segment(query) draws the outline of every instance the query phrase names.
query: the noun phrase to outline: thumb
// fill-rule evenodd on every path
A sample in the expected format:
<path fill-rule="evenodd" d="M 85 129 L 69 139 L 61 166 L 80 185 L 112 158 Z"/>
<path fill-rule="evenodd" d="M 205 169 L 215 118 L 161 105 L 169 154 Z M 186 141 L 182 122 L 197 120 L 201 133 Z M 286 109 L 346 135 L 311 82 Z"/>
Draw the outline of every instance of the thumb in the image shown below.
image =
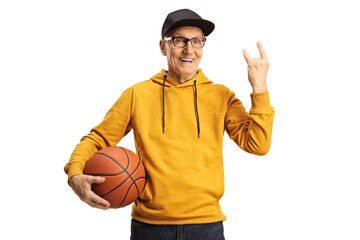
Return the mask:
<path fill-rule="evenodd" d="M 98 177 L 93 176 L 89 176 L 89 181 L 91 184 L 95 183 L 99 183 L 97 184 L 104 182 L 105 180 L 105 178 L 104 177 L 100 177 L 96 176 Z"/>

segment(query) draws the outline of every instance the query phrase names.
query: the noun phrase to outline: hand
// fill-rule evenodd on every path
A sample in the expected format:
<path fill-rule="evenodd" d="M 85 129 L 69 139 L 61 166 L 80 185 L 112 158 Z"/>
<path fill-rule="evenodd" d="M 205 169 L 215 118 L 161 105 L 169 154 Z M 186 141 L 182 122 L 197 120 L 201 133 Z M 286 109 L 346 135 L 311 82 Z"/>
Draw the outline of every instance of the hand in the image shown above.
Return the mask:
<path fill-rule="evenodd" d="M 268 70 L 270 64 L 268 60 L 265 52 L 260 42 L 257 42 L 257 46 L 259 50 L 260 54 L 260 59 L 258 58 L 250 58 L 247 53 L 245 49 L 243 51 L 244 57 L 248 65 L 248 78 L 251 85 L 254 93 L 258 93 L 267 91 L 266 82 L 266 78 Z"/>
<path fill-rule="evenodd" d="M 91 185 L 95 183 L 101 183 L 105 181 L 105 178 L 101 177 L 96 177 L 89 175 L 75 175 L 70 178 L 69 183 L 70 186 L 73 190 L 79 197 L 80 199 L 88 204 L 93 207 L 105 210 L 109 209 L 110 205 L 110 203 L 104 199 L 94 193 L 91 189 Z"/>

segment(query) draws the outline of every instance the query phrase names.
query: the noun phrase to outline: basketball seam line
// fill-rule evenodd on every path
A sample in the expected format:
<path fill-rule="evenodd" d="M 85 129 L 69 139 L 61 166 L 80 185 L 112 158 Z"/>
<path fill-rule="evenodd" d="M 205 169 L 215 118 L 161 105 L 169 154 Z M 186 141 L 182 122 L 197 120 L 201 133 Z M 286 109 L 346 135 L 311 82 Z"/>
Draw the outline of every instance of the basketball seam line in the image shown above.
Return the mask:
<path fill-rule="evenodd" d="M 101 196 L 101 197 L 105 196 L 109 194 L 115 190 L 119 187 L 130 178 L 134 183 L 134 181 L 131 177 L 129 173 L 127 171 L 128 167 L 129 169 L 130 161 L 128 155 L 126 154 L 128 162 L 127 161 L 127 165 L 125 169 L 120 163 L 119 163 L 114 159 L 111 157 L 105 154 L 101 153 L 97 152 L 99 153 L 95 153 L 101 155 L 105 157 L 106 157 L 111 160 L 115 163 L 120 167 L 121 167 L 122 170 L 123 168 L 123 172 L 121 173 L 126 173 L 128 176 L 124 181 L 114 188 L 108 192 L 102 195 Z M 129 185 L 132 186 L 132 185 L 133 184 Z M 135 171 L 136 169 L 137 169 L 136 167 Z M 134 172 L 132 174 L 135 172 L 134 170 Z"/>
<path fill-rule="evenodd" d="M 114 159 L 107 155 L 103 153 L 99 153 L 100 152 L 96 153 L 96 154 L 104 156 L 109 158 L 110 159 L 119 166 L 123 169 L 123 172 L 120 173 L 123 173 L 128 169 L 129 165 L 129 159 L 127 155 L 127 160 L 128 158 L 127 166 L 125 168 L 119 163 Z"/>
<path fill-rule="evenodd" d="M 108 192 L 100 196 L 101 197 L 103 197 L 109 194 L 115 190 L 119 187 L 129 179 L 129 177 L 127 178 L 121 183 L 117 186 Z M 140 177 L 136 179 L 135 178 L 135 182 L 142 178 L 144 178 L 146 181 L 146 178 L 144 177 Z M 134 183 L 134 182 L 129 186 L 131 187 Z"/>
<path fill-rule="evenodd" d="M 127 157 L 127 161 L 128 160 L 126 168 L 125 168 L 113 158 L 105 154 L 101 153 L 95 153 L 106 157 L 107 157 L 123 169 L 123 171 L 122 173 L 126 172 L 126 175 L 127 173 L 129 177 L 113 189 L 106 193 L 101 196 L 102 197 L 114 191 L 130 178 L 131 179 L 133 183 L 130 186 L 122 201 L 118 206 L 119 208 L 121 205 L 125 200 L 127 196 L 130 189 L 134 184 L 138 194 L 138 198 L 140 195 L 140 193 L 136 183 L 137 180 L 143 178 L 144 178 L 146 182 L 146 178 L 145 177 L 141 177 L 135 180 L 135 182 L 132 176 L 136 171 L 138 168 L 140 164 L 140 159 L 134 171 L 130 174 L 127 170 L 129 168 L 130 162 L 129 156 L 124 148 L 120 147 L 123 150 Z M 107 175 L 102 175 L 105 176 Z"/>
<path fill-rule="evenodd" d="M 136 178 L 136 181 L 132 183 L 128 189 L 122 201 L 117 207 L 118 208 L 122 205 L 126 198 L 132 186 L 132 185 L 136 184 L 134 185 L 137 186 L 136 183 L 137 180 L 142 179 L 140 178 L 144 178 L 146 177 L 141 177 L 137 179 Z M 139 197 L 139 194 L 138 195 Z"/>
<path fill-rule="evenodd" d="M 129 176 L 132 180 L 134 184 L 135 183 L 136 191 L 137 189 L 138 196 L 140 195 L 137 185 L 134 180 L 133 180 L 132 176 L 136 171 L 138 168 L 140 164 L 140 160 L 139 158 L 139 162 L 135 169 L 131 175 L 126 171 L 129 175 Z M 128 167 L 130 163 L 130 161 L 129 157 L 126 151 L 122 146 L 121 148 L 125 153 L 128 159 Z"/>

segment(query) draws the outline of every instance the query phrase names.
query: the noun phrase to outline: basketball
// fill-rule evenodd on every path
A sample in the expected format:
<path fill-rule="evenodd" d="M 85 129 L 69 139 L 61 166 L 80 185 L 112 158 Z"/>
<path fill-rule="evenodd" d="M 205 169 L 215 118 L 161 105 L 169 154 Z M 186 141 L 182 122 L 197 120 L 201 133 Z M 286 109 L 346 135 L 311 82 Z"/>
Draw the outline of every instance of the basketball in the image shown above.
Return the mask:
<path fill-rule="evenodd" d="M 145 187 L 146 179 L 146 172 L 142 162 L 136 154 L 125 148 L 116 146 L 112 146 L 103 149 L 94 154 L 88 161 L 84 170 L 84 174 L 105 177 L 105 182 L 98 184 L 92 184 L 92 189 L 96 194 L 105 199 L 110 203 L 110 208 L 119 208 L 124 207 L 134 202 L 140 195 Z"/>

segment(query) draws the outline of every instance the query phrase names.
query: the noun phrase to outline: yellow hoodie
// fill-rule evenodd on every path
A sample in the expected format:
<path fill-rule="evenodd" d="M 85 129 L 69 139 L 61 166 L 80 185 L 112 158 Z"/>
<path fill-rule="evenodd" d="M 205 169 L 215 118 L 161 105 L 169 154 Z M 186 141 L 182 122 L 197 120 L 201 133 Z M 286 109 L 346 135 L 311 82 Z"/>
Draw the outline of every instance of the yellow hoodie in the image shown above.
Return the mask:
<path fill-rule="evenodd" d="M 261 155 L 266 154 L 270 147 L 274 110 L 270 105 L 268 92 L 263 93 L 251 94 L 252 106 L 248 114 L 240 101 L 231 90 L 222 85 L 214 84 L 199 70 L 194 78 L 182 84 L 169 77 L 164 69 L 149 80 L 138 83 L 125 90 L 106 115 L 103 121 L 97 126 L 93 128 L 89 134 L 83 137 L 73 152 L 65 170 L 69 179 L 72 175 L 82 174 L 86 162 L 94 153 L 103 148 L 115 145 L 133 128 L 137 154 L 143 162 L 148 175 L 146 186 L 143 192 L 132 206 L 132 217 L 140 221 L 155 224 L 181 224 L 204 223 L 222 221 L 226 219 L 220 208 L 219 201 L 224 192 L 224 177 L 222 152 L 224 130 L 231 137 L 240 148 L 250 153 Z"/>

